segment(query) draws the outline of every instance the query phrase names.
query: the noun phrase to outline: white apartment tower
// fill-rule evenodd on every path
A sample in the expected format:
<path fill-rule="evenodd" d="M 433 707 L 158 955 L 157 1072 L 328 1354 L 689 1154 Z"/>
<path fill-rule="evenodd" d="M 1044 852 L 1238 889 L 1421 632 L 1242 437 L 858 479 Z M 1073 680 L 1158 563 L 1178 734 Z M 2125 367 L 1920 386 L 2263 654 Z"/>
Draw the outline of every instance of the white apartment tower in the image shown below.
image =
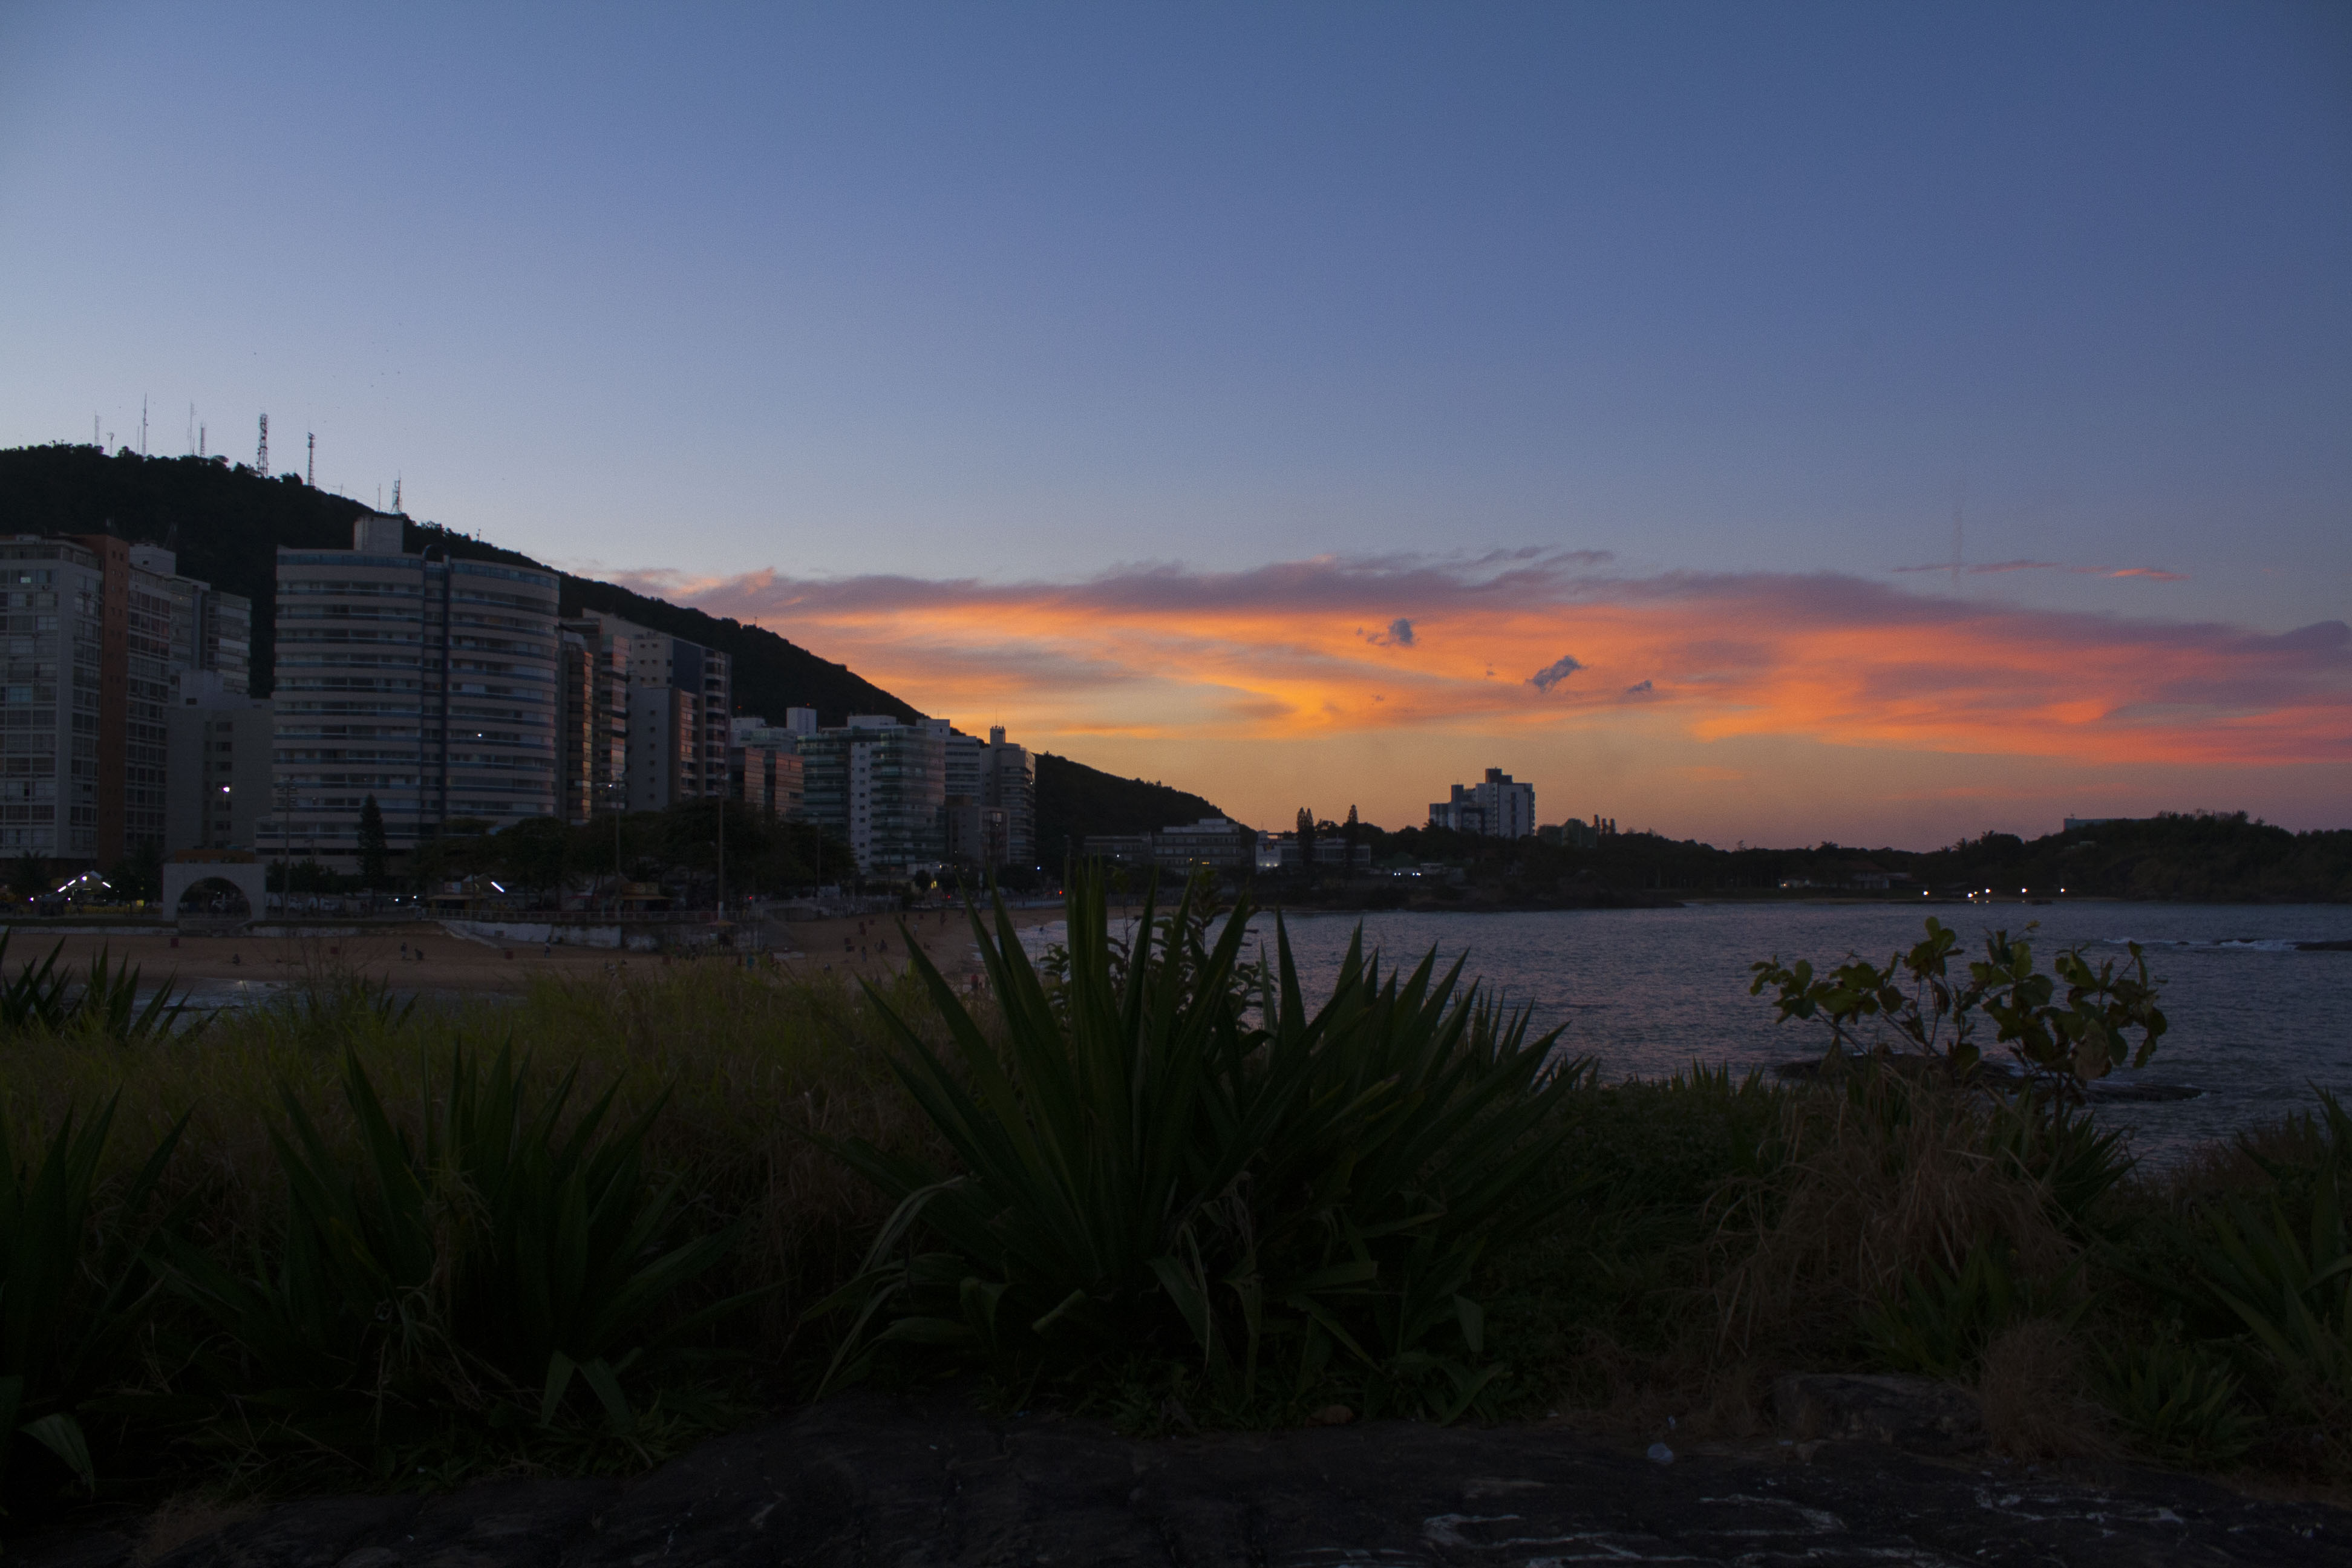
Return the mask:
<path fill-rule="evenodd" d="M 1532 837 L 1536 830 L 1533 785 L 1517 782 L 1499 768 L 1487 768 L 1483 782 L 1473 786 L 1452 785 L 1450 801 L 1433 803 L 1429 809 L 1429 825 L 1460 832 L 1501 837 Z"/>
<path fill-rule="evenodd" d="M 256 846 L 265 857 L 310 858 L 341 870 L 358 868 L 360 816 L 371 795 L 383 813 L 390 851 L 403 853 L 460 820 L 489 832 L 556 811 L 560 712 L 556 577 L 535 569 L 404 551 L 402 517 L 369 512 L 356 520 L 351 551 L 279 549 L 277 572 L 275 735 L 272 799 Z"/>

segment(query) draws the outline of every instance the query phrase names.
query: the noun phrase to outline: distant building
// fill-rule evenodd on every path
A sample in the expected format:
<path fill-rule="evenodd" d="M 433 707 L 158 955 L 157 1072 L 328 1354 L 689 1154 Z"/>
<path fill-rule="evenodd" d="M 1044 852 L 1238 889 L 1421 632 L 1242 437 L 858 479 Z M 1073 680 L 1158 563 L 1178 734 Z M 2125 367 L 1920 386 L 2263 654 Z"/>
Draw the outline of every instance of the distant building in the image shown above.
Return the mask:
<path fill-rule="evenodd" d="M 1588 822 L 1570 819 L 1553 828 L 1549 827 L 1542 830 L 1549 841 L 1557 843 L 1566 847 L 1588 849 L 1597 848 L 1601 838 L 1614 835 L 1617 831 L 1614 819 L 1596 816 Z"/>
<path fill-rule="evenodd" d="M 731 720 L 729 758 L 729 795 L 774 818 L 798 818 L 804 810 L 804 761 L 798 753 L 798 737 L 791 731 L 770 726 L 762 717 L 737 716 Z"/>
<path fill-rule="evenodd" d="M 764 747 L 796 755 L 800 734 L 814 732 L 813 729 L 805 731 L 795 731 L 788 726 L 773 725 L 765 717 L 738 714 L 730 718 L 730 745 L 736 747 L 750 745 Z M 809 711 L 805 710 L 792 710 L 800 712 Z"/>
<path fill-rule="evenodd" d="M 1260 833 L 1254 860 L 1256 868 L 1270 870 L 1297 870 L 1310 860 L 1315 868 L 1346 868 L 1351 869 L 1368 869 L 1372 862 L 1372 849 L 1368 840 L 1349 846 L 1339 826 L 1318 831 L 1313 837 L 1310 855 L 1303 855 L 1297 832 Z"/>
<path fill-rule="evenodd" d="M 861 873 L 900 874 L 938 865 L 944 854 L 948 723 L 938 719 L 906 724 L 890 716 L 853 715 L 845 726 L 820 730 L 799 739 L 800 757 L 804 766 L 804 810 L 808 819 L 838 831 L 849 842 Z"/>
<path fill-rule="evenodd" d="M 352 550 L 278 549 L 272 802 L 257 832 L 263 856 L 311 858 L 340 870 L 357 869 L 359 821 L 367 797 L 376 798 L 393 852 L 407 852 L 456 820 L 473 819 L 493 831 L 529 818 L 556 815 L 559 777 L 556 735 L 562 710 L 555 576 L 534 569 L 404 551 L 402 517 L 369 512 L 355 521 Z"/>
<path fill-rule="evenodd" d="M 274 704 L 230 690 L 226 679 L 216 671 L 184 670 L 175 673 L 173 700 L 164 715 L 167 744 L 164 850 L 168 855 L 188 850 L 253 850 L 269 798 L 274 742 Z"/>
<path fill-rule="evenodd" d="M 1815 889 L 1827 889 L 1883 891 L 1916 881 L 1908 873 L 1890 871 L 1866 859 L 1819 864 L 1807 872 L 1780 879 L 1777 886 L 1787 890 Z"/>
<path fill-rule="evenodd" d="M 2147 819 L 2116 816 L 2083 817 L 2069 816 L 2063 818 L 2063 826 L 2062 831 L 2072 831 L 2081 828 L 2108 824 L 2137 822 Z"/>
<path fill-rule="evenodd" d="M 945 744 L 945 852 L 948 859 L 992 870 L 1008 866 L 1031 867 L 1035 864 L 1034 764 L 1026 748 L 1008 742 L 1003 726 L 993 726 L 986 741 L 950 729 Z"/>
<path fill-rule="evenodd" d="M 630 812 L 658 811 L 681 801 L 722 795 L 729 787 L 728 754 L 731 742 L 731 659 L 722 652 L 600 612 L 591 612 L 584 619 L 594 623 L 604 636 L 627 644 L 629 672 L 625 798 Z"/>
<path fill-rule="evenodd" d="M 1151 833 L 1127 835 L 1089 835 L 1082 841 L 1085 857 L 1117 864 L 1147 865 L 1169 871 L 1184 872 L 1203 866 L 1224 871 L 1242 872 L 1256 868 L 1261 835 L 1225 817 L 1207 817 L 1192 824 L 1171 826 Z"/>
<path fill-rule="evenodd" d="M 626 808 L 629 700 L 633 667 L 630 637 L 623 623 L 590 617 L 559 624 L 562 706 L 558 735 L 560 815 L 571 825 L 583 824 L 597 813 Z"/>
<path fill-rule="evenodd" d="M 0 583 L 7 637 L 5 680 L 0 684 L 0 853 L 28 854 L 107 869 L 136 849 L 163 850 L 166 834 L 168 748 L 165 723 L 175 668 L 210 671 L 236 695 L 245 691 L 250 609 L 246 600 L 178 575 L 173 552 L 105 535 L 47 538 L 21 535 L 0 541 Z"/>
<path fill-rule="evenodd" d="M 1429 809 L 1429 826 L 1463 833 L 1508 838 L 1532 837 L 1536 830 L 1533 785 L 1516 782 L 1500 769 L 1487 768 L 1483 782 L 1473 786 L 1453 785 L 1449 801 L 1433 803 Z"/>
<path fill-rule="evenodd" d="M 990 863 L 1001 866 L 1034 867 L 1036 855 L 1034 758 L 1024 746 L 1007 742 L 1004 726 L 991 726 L 987 744 L 980 751 L 979 803 L 986 810 L 1003 813 L 1002 858 Z"/>
<path fill-rule="evenodd" d="M 127 549 L 131 565 L 162 579 L 173 602 L 171 636 L 167 661 L 173 668 L 217 675 L 223 691 L 235 697 L 248 694 L 251 648 L 251 604 L 248 598 L 214 589 L 210 584 L 178 574 L 175 552 L 156 545 L 132 544 Z"/>

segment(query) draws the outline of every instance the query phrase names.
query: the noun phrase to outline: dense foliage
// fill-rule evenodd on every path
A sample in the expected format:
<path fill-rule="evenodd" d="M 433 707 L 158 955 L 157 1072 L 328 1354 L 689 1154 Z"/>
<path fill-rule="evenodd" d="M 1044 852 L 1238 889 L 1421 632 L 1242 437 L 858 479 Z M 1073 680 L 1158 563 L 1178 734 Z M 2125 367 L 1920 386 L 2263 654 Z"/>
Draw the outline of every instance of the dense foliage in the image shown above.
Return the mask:
<path fill-rule="evenodd" d="M 1528 838 L 1506 841 L 1423 826 L 1389 833 L 1365 826 L 1376 864 L 1444 863 L 1465 868 L 1467 886 L 1443 896 L 1467 904 L 1497 901 L 1536 904 L 1589 900 L 1594 889 L 1672 896 L 1820 896 L 1822 892 L 1916 899 L 1923 888 L 1944 895 L 1991 890 L 1999 894 L 2240 901 L 2339 901 L 2352 899 L 2352 829 L 2293 832 L 2238 815 L 2198 813 L 2103 823 L 2025 840 L 2012 834 L 1989 833 L 1928 852 L 1822 844 L 1807 848 L 1721 847 L 1640 831 L 1607 834 L 1587 847 Z M 1321 878 L 1331 891 L 1349 892 L 1349 885 L 1331 871 Z"/>
<path fill-rule="evenodd" d="M 1035 802 L 1040 865 L 1061 867 L 1081 847 L 1086 835 L 1140 834 L 1223 814 L 1206 799 L 1157 782 L 1118 777 L 1046 752 L 1035 754 Z"/>
<path fill-rule="evenodd" d="M 1244 965 L 1248 909 L 1235 910 L 1213 942 L 1196 915 L 1197 883 L 1163 924 L 1147 900 L 1132 948 L 1113 942 L 1100 882 L 1084 878 L 1069 895 L 1071 945 L 1050 992 L 1000 906 L 995 936 L 979 932 L 1002 1022 L 992 1034 L 919 951 L 915 959 L 955 1047 L 945 1057 L 878 997 L 897 1039 L 891 1065 L 958 1159 L 952 1172 L 849 1140 L 841 1153 L 899 1205 L 842 1304 L 888 1322 L 879 1341 L 995 1366 L 1002 1375 L 1079 1379 L 1138 1354 L 1198 1363 L 1217 1397 L 1246 1407 L 1274 1365 L 1294 1401 L 1314 1391 L 1335 1354 L 1353 1360 L 1378 1402 L 1452 1420 L 1505 1371 L 1490 1359 L 1473 1279 L 1485 1251 L 1522 1239 L 1567 1194 L 1548 1180 L 1567 1131 L 1556 1111 L 1583 1077 L 1582 1064 L 1553 1060 L 1557 1034 L 1537 1037 L 1425 959 L 1404 977 L 1352 946 L 1327 999 L 1306 1001 L 1280 922 L 1272 968 Z"/>
<path fill-rule="evenodd" d="M 1094 1408 L 1140 1432 L 1415 1410 L 1433 1418 L 1582 1409 L 1633 1443 L 1759 1436 L 1772 1374 L 1800 1369 L 1909 1371 L 1972 1384 L 1995 1445 L 2018 1458 L 2117 1453 L 2338 1488 L 2352 1478 L 2352 1120 L 2334 1099 L 2161 1173 L 2135 1170 L 2124 1142 L 2057 1096 L 1964 1068 L 1937 980 L 2049 1075 L 2095 1071 L 2127 1027 L 2144 1042 L 2158 998 L 2130 973 L 2048 972 L 2015 942 L 1965 967 L 1934 941 L 1864 978 L 1819 963 L 1786 999 L 1894 1030 L 1899 1047 L 1785 1086 L 1701 1069 L 1663 1083 L 1600 1083 L 1447 975 L 1359 952 L 1311 999 L 1280 949 L 1253 957 L 1196 902 L 1125 926 L 1082 884 L 1066 954 L 1032 964 L 1004 914 L 970 930 L 992 982 L 985 995 L 947 983 L 945 921 L 908 926 L 914 972 L 872 993 L 723 963 L 668 963 L 454 1011 L 413 1006 L 325 963 L 274 1005 L 133 1039 L 29 1011 L 0 1021 L 0 1487 L 15 1528 L 89 1497 L 160 1497 L 185 1488 L 438 1487 L 492 1472 L 629 1468 L 849 1373 L 911 1379 L 962 1368 L 978 1397 Z"/>

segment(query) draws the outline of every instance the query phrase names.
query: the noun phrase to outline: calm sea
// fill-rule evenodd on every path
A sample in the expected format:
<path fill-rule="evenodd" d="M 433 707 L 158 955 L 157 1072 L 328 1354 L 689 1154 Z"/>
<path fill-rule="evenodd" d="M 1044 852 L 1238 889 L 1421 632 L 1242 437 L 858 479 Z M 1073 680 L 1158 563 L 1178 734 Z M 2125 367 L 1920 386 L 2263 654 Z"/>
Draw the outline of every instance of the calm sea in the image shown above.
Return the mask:
<path fill-rule="evenodd" d="M 1392 960 L 1414 960 L 1433 947 L 1443 964 L 1466 953 L 1466 971 L 1508 1002 L 1531 1006 L 1538 1030 L 1564 1025 L 1567 1048 L 1595 1057 L 1608 1077 L 1660 1077 L 1696 1062 L 1763 1068 L 1820 1053 L 1827 1039 L 1818 1025 L 1776 1025 L 1769 1001 L 1748 995 L 1749 963 L 1771 955 L 1836 962 L 1853 951 L 1879 963 L 1919 939 L 1927 910 L 1883 905 L 1727 904 L 1666 910 L 1473 914 L 1289 915 L 1287 929 L 1305 979 L 1328 984 L 1357 924 Z M 2136 940 L 2147 949 L 2171 1027 L 2147 1068 L 2124 1079 L 2189 1086 L 2202 1091 L 2195 1100 L 2100 1106 L 2100 1117 L 2131 1129 L 2137 1152 L 2160 1163 L 2199 1141 L 2313 1103 L 2312 1083 L 2352 1095 L 2352 952 L 2299 952 L 2296 942 L 2352 940 L 2352 906 L 2210 906 L 2081 901 L 2045 905 L 1937 906 L 1931 911 L 1979 953 L 1984 931 L 2040 922 L 2032 937 L 2042 967 L 2058 948 L 2081 944 L 2095 963 Z M 1254 922 L 1271 942 L 1272 921 Z"/>

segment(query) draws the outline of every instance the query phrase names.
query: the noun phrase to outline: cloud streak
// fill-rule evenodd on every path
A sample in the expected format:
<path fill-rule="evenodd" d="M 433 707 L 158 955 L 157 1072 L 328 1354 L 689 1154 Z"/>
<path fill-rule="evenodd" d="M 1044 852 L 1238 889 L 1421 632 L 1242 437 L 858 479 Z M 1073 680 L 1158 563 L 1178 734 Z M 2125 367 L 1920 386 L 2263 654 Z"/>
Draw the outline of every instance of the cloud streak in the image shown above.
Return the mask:
<path fill-rule="evenodd" d="M 2152 567 L 2109 567 L 2072 565 L 2053 562 L 2021 559 L 1997 563 L 1963 564 L 1950 563 L 1914 564 L 1890 568 L 1895 574 L 1959 573 L 1973 576 L 2046 570 L 2110 578 L 2136 578 L 2169 583 L 2189 582 L 2189 575 Z"/>
<path fill-rule="evenodd" d="M 1146 563 L 1081 580 L 1000 583 L 885 575 L 801 580 L 769 570 L 708 582 L 636 574 L 632 584 L 763 626 L 850 665 L 929 710 L 976 721 L 1004 717 L 1034 732 L 1237 740 L 1419 729 L 1504 731 L 1607 724 L 1633 711 L 1670 718 L 1696 739 L 1784 734 L 1844 745 L 2059 759 L 2075 763 L 2278 765 L 2352 761 L 2352 628 L 2333 620 L 2279 634 L 2220 624 L 1981 605 L 1837 574 L 1614 574 L 1606 556 L 1520 552 L 1468 559 L 1321 557 L 1221 574 Z M 1539 672 L 1524 682 L 1495 675 L 1514 668 Z"/>

